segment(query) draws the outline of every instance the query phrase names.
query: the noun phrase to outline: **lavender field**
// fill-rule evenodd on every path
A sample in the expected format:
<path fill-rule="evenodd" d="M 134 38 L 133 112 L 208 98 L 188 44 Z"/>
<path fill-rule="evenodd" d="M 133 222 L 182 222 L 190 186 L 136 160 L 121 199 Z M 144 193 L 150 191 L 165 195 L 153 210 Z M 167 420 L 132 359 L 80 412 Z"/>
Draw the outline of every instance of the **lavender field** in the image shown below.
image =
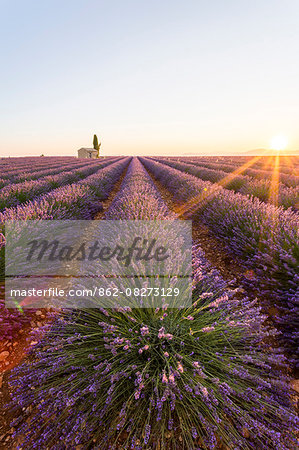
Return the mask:
<path fill-rule="evenodd" d="M 0 268 L 1 272 L 0 329 L 0 449 L 52 449 L 56 450 L 99 449 L 226 449 L 298 449 L 299 428 L 298 411 L 299 380 L 299 157 L 274 155 L 258 157 L 104 157 L 97 159 L 80 159 L 69 157 L 0 158 Z M 165 300 L 162 307 L 145 308 L 137 307 L 58 309 L 10 309 L 6 307 L 4 291 L 6 234 L 6 221 L 57 220 L 192 221 L 192 305 L 182 308 L 171 308 Z"/>

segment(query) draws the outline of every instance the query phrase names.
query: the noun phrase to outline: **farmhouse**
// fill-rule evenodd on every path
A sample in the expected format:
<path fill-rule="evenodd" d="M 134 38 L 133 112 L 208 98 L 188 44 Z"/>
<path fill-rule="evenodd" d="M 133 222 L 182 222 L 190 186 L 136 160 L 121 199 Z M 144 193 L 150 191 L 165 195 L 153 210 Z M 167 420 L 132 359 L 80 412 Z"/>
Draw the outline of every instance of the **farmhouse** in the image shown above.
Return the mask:
<path fill-rule="evenodd" d="M 97 157 L 98 152 L 96 149 L 92 148 L 80 148 L 78 151 L 78 158 L 87 158 L 96 159 Z"/>

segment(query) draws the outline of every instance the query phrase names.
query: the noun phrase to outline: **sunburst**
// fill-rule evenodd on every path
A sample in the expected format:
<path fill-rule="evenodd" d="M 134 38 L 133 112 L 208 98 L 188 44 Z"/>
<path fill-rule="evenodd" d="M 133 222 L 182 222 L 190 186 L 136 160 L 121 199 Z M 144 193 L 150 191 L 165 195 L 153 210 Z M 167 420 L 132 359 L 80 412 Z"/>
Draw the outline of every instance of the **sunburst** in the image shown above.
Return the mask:
<path fill-rule="evenodd" d="M 282 135 L 277 135 L 272 138 L 270 148 L 278 152 L 282 151 L 286 149 L 288 145 L 288 140 L 285 135 L 280 134 Z"/>

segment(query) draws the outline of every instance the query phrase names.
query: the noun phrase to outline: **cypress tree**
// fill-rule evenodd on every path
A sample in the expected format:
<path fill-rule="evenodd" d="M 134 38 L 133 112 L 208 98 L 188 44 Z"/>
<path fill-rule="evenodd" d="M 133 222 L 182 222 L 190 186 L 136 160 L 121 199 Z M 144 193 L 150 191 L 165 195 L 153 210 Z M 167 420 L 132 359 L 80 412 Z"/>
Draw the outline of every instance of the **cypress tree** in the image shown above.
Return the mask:
<path fill-rule="evenodd" d="M 101 144 L 101 142 L 99 145 L 97 135 L 94 134 L 93 143 L 93 148 L 97 150 L 97 157 L 99 157 L 99 151 Z"/>

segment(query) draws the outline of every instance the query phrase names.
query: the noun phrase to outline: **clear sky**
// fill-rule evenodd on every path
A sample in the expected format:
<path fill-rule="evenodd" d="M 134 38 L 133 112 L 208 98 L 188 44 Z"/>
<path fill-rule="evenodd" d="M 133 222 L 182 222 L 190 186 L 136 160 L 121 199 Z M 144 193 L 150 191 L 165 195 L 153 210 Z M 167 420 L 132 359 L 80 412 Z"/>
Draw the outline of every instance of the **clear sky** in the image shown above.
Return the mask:
<path fill-rule="evenodd" d="M 1 57 L 0 86 L 1 91 L 0 156 L 33 155 L 75 155 L 78 148 L 91 145 L 94 132 L 102 141 L 103 154 L 179 154 L 207 152 L 239 152 L 269 146 L 272 136 L 283 133 L 288 139 L 290 149 L 299 149 L 299 0 L 43 0 L 0 0 L 0 53 Z"/>

